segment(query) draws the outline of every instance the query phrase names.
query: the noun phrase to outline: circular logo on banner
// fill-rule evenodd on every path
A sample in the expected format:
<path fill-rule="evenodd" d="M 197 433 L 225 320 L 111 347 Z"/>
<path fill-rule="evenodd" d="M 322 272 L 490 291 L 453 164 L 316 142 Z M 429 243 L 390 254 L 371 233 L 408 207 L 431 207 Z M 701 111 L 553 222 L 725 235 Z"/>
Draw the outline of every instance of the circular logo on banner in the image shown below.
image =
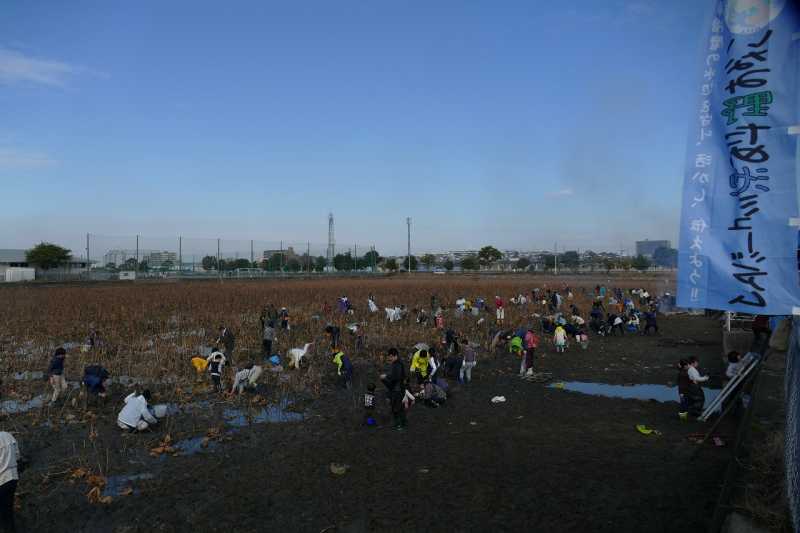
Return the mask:
<path fill-rule="evenodd" d="M 735 34 L 752 34 L 762 29 L 775 19 L 785 6 L 787 0 L 728 0 L 725 11 L 725 18 L 726 24 L 730 31 Z"/>

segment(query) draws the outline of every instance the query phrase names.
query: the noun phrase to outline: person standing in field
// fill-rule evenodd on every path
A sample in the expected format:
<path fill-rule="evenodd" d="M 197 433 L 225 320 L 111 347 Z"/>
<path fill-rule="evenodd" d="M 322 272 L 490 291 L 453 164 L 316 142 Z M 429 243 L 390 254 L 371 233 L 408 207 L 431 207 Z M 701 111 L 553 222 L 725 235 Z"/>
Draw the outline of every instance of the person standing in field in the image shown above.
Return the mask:
<path fill-rule="evenodd" d="M 390 348 L 387 353 L 391 360 L 391 365 L 389 373 L 381 375 L 381 380 L 387 388 L 390 400 L 396 430 L 403 431 L 407 424 L 403 402 L 406 388 L 405 385 L 406 375 L 404 365 L 400 359 L 398 350 L 395 348 Z"/>
<path fill-rule="evenodd" d="M 504 308 L 504 303 L 502 299 L 496 294 L 495 301 L 496 317 L 496 321 L 497 325 L 502 326 L 504 322 L 504 315 L 505 317 Z"/>
<path fill-rule="evenodd" d="M 66 350 L 62 347 L 60 347 L 55 351 L 48 368 L 49 382 L 52 387 L 53 391 L 50 403 L 53 404 L 57 401 L 60 395 L 67 390 L 67 384 L 64 375 L 64 366 L 66 354 Z"/>
<path fill-rule="evenodd" d="M 234 366 L 232 355 L 235 347 L 235 338 L 232 332 L 226 326 L 220 326 L 219 331 L 219 336 L 215 343 L 217 347 L 222 346 L 227 363 Z"/>
<path fill-rule="evenodd" d="M 282 307 L 280 311 L 279 315 L 281 322 L 281 329 L 289 331 L 290 328 L 289 319 L 289 313 L 286 307 Z"/>
<path fill-rule="evenodd" d="M 520 374 L 523 375 L 531 375 L 533 372 L 535 351 L 539 343 L 539 338 L 532 329 L 528 329 L 524 337 L 525 347 L 525 354 Z"/>
<path fill-rule="evenodd" d="M 272 354 L 272 348 L 275 337 L 275 332 L 274 323 L 272 320 L 268 320 L 263 326 L 262 337 L 262 355 L 265 357 L 270 357 Z"/>
<path fill-rule="evenodd" d="M 17 440 L 9 433 L 3 430 L 0 434 L 0 528 L 6 532 L 16 532 L 14 513 L 15 494 L 19 478 L 18 467 L 18 463 L 20 459 L 20 455 Z"/>
<path fill-rule="evenodd" d="M 689 386 L 687 396 L 689 413 L 696 417 L 701 415 L 704 407 L 705 397 L 704 392 L 700 384 L 709 380 L 709 376 L 702 376 L 698 370 L 699 362 L 695 355 L 688 359 L 687 375 L 689 380 Z"/>
<path fill-rule="evenodd" d="M 477 359 L 475 350 L 468 341 L 464 339 L 462 352 L 463 356 L 461 368 L 459 374 L 459 381 L 462 383 L 469 383 L 471 380 L 472 369 L 477 365 Z"/>
<path fill-rule="evenodd" d="M 554 334 L 554 343 L 556 347 L 556 352 L 564 353 L 566 349 L 567 337 L 566 330 L 560 325 L 556 327 Z"/>

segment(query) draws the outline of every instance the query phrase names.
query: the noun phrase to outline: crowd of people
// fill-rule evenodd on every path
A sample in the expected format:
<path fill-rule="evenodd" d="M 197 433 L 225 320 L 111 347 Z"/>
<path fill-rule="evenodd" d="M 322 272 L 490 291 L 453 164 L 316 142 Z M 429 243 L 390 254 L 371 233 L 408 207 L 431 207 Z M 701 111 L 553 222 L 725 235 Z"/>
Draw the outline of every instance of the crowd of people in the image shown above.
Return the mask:
<path fill-rule="evenodd" d="M 593 291 L 580 288 L 581 300 L 592 302 L 587 315 L 577 307 L 574 290 L 565 285 L 558 289 L 535 288 L 528 294 L 517 293 L 506 300 L 498 294 L 491 298 L 459 296 L 448 310 L 437 295 L 431 295 L 429 308 L 409 308 L 402 304 L 384 308 L 388 323 L 412 321 L 419 326 L 438 332 L 434 343 L 418 342 L 405 356 L 396 348 L 388 348 L 389 369 L 378 377 L 385 388 L 395 428 L 400 431 L 407 427 L 406 412 L 418 403 L 435 409 L 447 404 L 451 379 L 467 385 L 472 381 L 481 346 L 493 353 L 506 350 L 520 358 L 519 375 L 526 378 L 535 372 L 537 351 L 546 339 L 557 353 L 565 353 L 573 343 L 584 350 L 588 348 L 590 332 L 598 337 L 659 334 L 657 301 L 644 289 L 627 290 L 597 286 Z M 236 350 L 236 336 L 228 326 L 221 326 L 209 354 L 190 359 L 199 379 L 206 374 L 213 391 L 232 396 L 256 388 L 264 370 L 283 372 L 307 367 L 315 345 L 328 355 L 338 386 L 352 390 L 355 366 L 348 354 L 348 344 L 356 355 L 366 347 L 366 320 L 360 322 L 346 321 L 357 314 L 354 304 L 343 294 L 333 306 L 325 304 L 321 313 L 334 318 L 320 330 L 325 342 L 308 342 L 301 348 L 277 349 L 278 335 L 292 330 L 289 309 L 267 304 L 259 315 L 262 361 L 240 363 Z M 124 399 L 116 421 L 121 430 L 132 433 L 146 431 L 158 423 L 150 391 L 138 387 Z M 704 400 L 701 384 L 709 378 L 700 374 L 696 357 L 679 362 L 678 386 L 681 417 L 696 416 L 702 411 Z M 111 374 L 104 366 L 92 364 L 84 367 L 81 383 L 85 401 L 102 401 L 107 397 Z M 60 346 L 54 353 L 47 370 L 47 377 L 52 389 L 51 403 L 56 403 L 68 389 L 64 374 L 67 350 Z M 377 408 L 381 402 L 374 383 L 368 383 L 363 393 L 364 425 L 371 426 L 378 424 Z M 0 466 L 6 465 L 6 472 L 13 472 L 16 445 L 0 434 Z M 92 330 L 82 351 L 96 349 L 104 343 L 99 333 Z M 5 512 L 9 485 L 0 479 L 0 520 Z M 368 318 L 380 311 L 375 295 L 370 294 L 365 307 Z M 476 337 L 471 339 L 457 329 L 476 331 L 486 330 L 485 345 Z M 728 371 L 733 376 L 741 362 L 738 355 L 732 352 Z M 506 302 L 516 311 L 512 315 L 520 325 L 512 326 L 507 323 Z M 458 327 L 465 319 L 473 319 L 472 326 Z M 454 321 L 447 327 L 446 318 Z"/>

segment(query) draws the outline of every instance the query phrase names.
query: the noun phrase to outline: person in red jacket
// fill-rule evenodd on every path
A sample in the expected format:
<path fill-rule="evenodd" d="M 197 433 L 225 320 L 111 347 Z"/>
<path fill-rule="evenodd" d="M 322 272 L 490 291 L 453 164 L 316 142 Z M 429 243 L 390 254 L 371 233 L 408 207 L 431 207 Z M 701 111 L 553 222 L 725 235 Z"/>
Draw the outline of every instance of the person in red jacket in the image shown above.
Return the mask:
<path fill-rule="evenodd" d="M 524 338 L 525 351 L 520 370 L 520 376 L 522 377 L 526 375 L 532 375 L 533 373 L 535 350 L 538 346 L 540 340 L 538 336 L 534 333 L 532 329 L 528 329 Z"/>
<path fill-rule="evenodd" d="M 498 325 L 502 325 L 504 320 L 504 303 L 502 299 L 498 296 L 496 296 L 495 299 L 496 316 L 496 320 Z"/>

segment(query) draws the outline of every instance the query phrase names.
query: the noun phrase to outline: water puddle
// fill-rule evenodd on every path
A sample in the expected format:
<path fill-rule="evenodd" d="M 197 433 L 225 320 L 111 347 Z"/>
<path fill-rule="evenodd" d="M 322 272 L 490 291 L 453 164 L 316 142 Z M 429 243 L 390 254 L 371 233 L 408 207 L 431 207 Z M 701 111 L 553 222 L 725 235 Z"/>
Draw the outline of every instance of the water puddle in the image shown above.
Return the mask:
<path fill-rule="evenodd" d="M 24 371 L 13 374 L 13 379 L 18 381 L 22 381 L 41 380 L 44 378 L 44 371 Z"/>
<path fill-rule="evenodd" d="M 288 400 L 284 399 L 279 404 L 269 406 L 256 410 L 249 410 L 233 408 L 225 409 L 223 415 L 226 424 L 233 427 L 242 427 L 255 424 L 293 422 L 302 421 L 304 418 L 304 414 L 286 410 L 292 403 Z"/>
<path fill-rule="evenodd" d="M 217 446 L 217 441 L 208 439 L 208 438 L 200 436 L 181 440 L 175 443 L 173 447 L 180 452 L 181 455 L 193 455 L 203 451 L 213 451 Z"/>
<path fill-rule="evenodd" d="M 102 492 L 102 496 L 118 497 L 123 495 L 138 494 L 139 491 L 132 486 L 132 482 L 140 480 L 146 480 L 153 479 L 155 476 L 149 473 L 144 473 L 142 474 L 124 476 L 109 476 L 106 480 L 106 484 Z"/>
<path fill-rule="evenodd" d="M 46 396 L 44 395 L 40 395 L 26 401 L 14 400 L 5 400 L 0 403 L 0 412 L 8 414 L 13 414 L 24 413 L 34 409 L 42 408 L 45 402 Z"/>
<path fill-rule="evenodd" d="M 652 400 L 660 402 L 679 402 L 677 388 L 663 385 L 651 384 L 625 385 L 613 385 L 600 383 L 582 382 L 559 382 L 548 385 L 549 388 L 555 388 L 584 394 L 624 399 L 632 399 L 648 401 Z M 707 405 L 720 393 L 720 389 L 703 388 Z"/>

